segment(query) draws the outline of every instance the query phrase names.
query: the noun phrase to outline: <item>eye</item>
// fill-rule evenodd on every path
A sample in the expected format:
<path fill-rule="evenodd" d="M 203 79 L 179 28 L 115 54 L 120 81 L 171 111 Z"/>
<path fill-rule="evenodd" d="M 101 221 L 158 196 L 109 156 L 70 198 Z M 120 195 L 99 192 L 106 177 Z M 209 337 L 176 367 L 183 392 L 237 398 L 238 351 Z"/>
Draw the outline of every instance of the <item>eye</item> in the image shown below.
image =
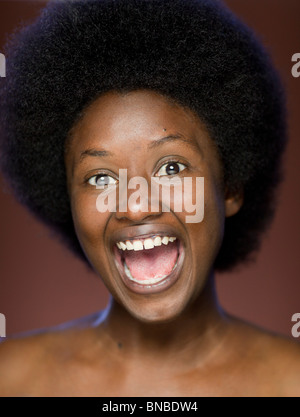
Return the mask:
<path fill-rule="evenodd" d="M 185 168 L 186 170 L 186 165 L 183 164 L 175 161 L 171 161 L 171 162 L 166 163 L 163 165 L 162 166 L 157 173 L 157 176 L 171 175 L 175 175 L 184 170 Z"/>
<path fill-rule="evenodd" d="M 105 188 L 107 186 L 114 184 L 116 184 L 117 180 L 111 176 L 110 176 L 106 174 L 100 174 L 92 176 L 88 179 L 88 183 L 91 185 L 101 189 L 101 188 Z"/>

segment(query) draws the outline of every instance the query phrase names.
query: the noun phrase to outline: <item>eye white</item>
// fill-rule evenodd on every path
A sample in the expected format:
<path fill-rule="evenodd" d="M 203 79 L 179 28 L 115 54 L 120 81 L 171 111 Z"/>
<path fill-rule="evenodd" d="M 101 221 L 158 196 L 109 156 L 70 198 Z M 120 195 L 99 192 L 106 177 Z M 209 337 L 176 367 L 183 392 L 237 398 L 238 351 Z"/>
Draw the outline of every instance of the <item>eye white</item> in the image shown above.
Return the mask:
<path fill-rule="evenodd" d="M 168 176 L 177 174 L 185 169 L 186 169 L 186 165 L 183 164 L 178 162 L 167 162 L 161 167 L 157 173 L 157 176 L 163 176 L 168 175 Z M 178 167 L 175 170 L 174 168 Z"/>
<path fill-rule="evenodd" d="M 99 174 L 90 178 L 88 181 L 89 184 L 98 188 L 99 189 L 101 189 L 113 184 L 116 184 L 117 180 L 111 176 L 110 176 L 106 174 Z"/>

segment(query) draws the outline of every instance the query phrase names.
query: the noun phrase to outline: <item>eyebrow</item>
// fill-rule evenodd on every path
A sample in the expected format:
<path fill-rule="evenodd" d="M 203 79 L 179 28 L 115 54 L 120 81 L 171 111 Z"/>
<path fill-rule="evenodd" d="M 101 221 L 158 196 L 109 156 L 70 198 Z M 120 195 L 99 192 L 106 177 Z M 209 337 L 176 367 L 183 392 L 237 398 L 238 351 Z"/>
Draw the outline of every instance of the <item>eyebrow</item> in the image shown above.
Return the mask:
<path fill-rule="evenodd" d="M 173 134 L 159 139 L 153 142 L 152 142 L 148 145 L 148 149 L 152 149 L 157 147 L 167 142 L 169 142 L 180 141 L 188 144 L 191 146 L 195 147 L 199 150 L 197 145 L 193 143 L 190 139 L 185 138 L 183 135 L 179 134 Z"/>
<path fill-rule="evenodd" d="M 183 135 L 179 134 L 172 134 L 165 137 L 156 140 L 152 142 L 148 145 L 148 150 L 158 147 L 165 143 L 169 142 L 180 141 L 187 144 L 195 148 L 199 151 L 199 149 L 197 145 L 190 140 L 184 137 Z M 88 149 L 82 152 L 81 151 L 79 162 L 80 162 L 88 156 L 97 157 L 111 157 L 115 155 L 112 152 L 104 150 L 95 149 L 91 148 L 93 149 Z"/>
<path fill-rule="evenodd" d="M 109 151 L 103 150 L 92 149 L 88 149 L 82 152 L 81 151 L 80 158 L 80 163 L 85 157 L 89 156 L 96 157 L 100 157 L 113 156 L 114 154 Z"/>

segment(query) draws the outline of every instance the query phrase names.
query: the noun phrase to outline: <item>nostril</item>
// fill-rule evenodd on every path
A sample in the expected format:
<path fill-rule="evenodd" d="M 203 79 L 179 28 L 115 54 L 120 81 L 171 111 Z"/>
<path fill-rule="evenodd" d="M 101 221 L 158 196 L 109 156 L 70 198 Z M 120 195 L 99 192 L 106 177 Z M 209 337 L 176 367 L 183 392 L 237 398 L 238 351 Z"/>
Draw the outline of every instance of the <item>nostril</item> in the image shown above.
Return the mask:
<path fill-rule="evenodd" d="M 151 217 L 151 218 L 159 216 L 163 213 L 159 212 L 152 212 L 147 210 L 145 211 L 140 211 L 127 210 L 126 212 L 120 211 L 117 208 L 115 216 L 118 220 L 127 219 L 134 223 L 134 224 L 131 225 L 143 225 L 145 221 Z"/>

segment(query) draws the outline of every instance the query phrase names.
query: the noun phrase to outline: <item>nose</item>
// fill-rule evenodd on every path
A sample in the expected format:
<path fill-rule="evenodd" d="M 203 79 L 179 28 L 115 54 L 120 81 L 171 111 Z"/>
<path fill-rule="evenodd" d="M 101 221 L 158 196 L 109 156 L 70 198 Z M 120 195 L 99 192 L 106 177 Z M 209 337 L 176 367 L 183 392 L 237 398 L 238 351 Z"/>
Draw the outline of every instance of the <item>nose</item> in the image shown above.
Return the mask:
<path fill-rule="evenodd" d="M 136 223 L 144 221 L 147 218 L 151 216 L 157 216 L 161 215 L 161 211 L 159 201 L 156 199 L 151 198 L 151 188 L 147 180 L 143 177 L 132 177 L 128 183 L 127 187 L 119 187 L 118 194 L 118 202 L 116 212 L 116 218 L 121 220 L 125 218 Z"/>

